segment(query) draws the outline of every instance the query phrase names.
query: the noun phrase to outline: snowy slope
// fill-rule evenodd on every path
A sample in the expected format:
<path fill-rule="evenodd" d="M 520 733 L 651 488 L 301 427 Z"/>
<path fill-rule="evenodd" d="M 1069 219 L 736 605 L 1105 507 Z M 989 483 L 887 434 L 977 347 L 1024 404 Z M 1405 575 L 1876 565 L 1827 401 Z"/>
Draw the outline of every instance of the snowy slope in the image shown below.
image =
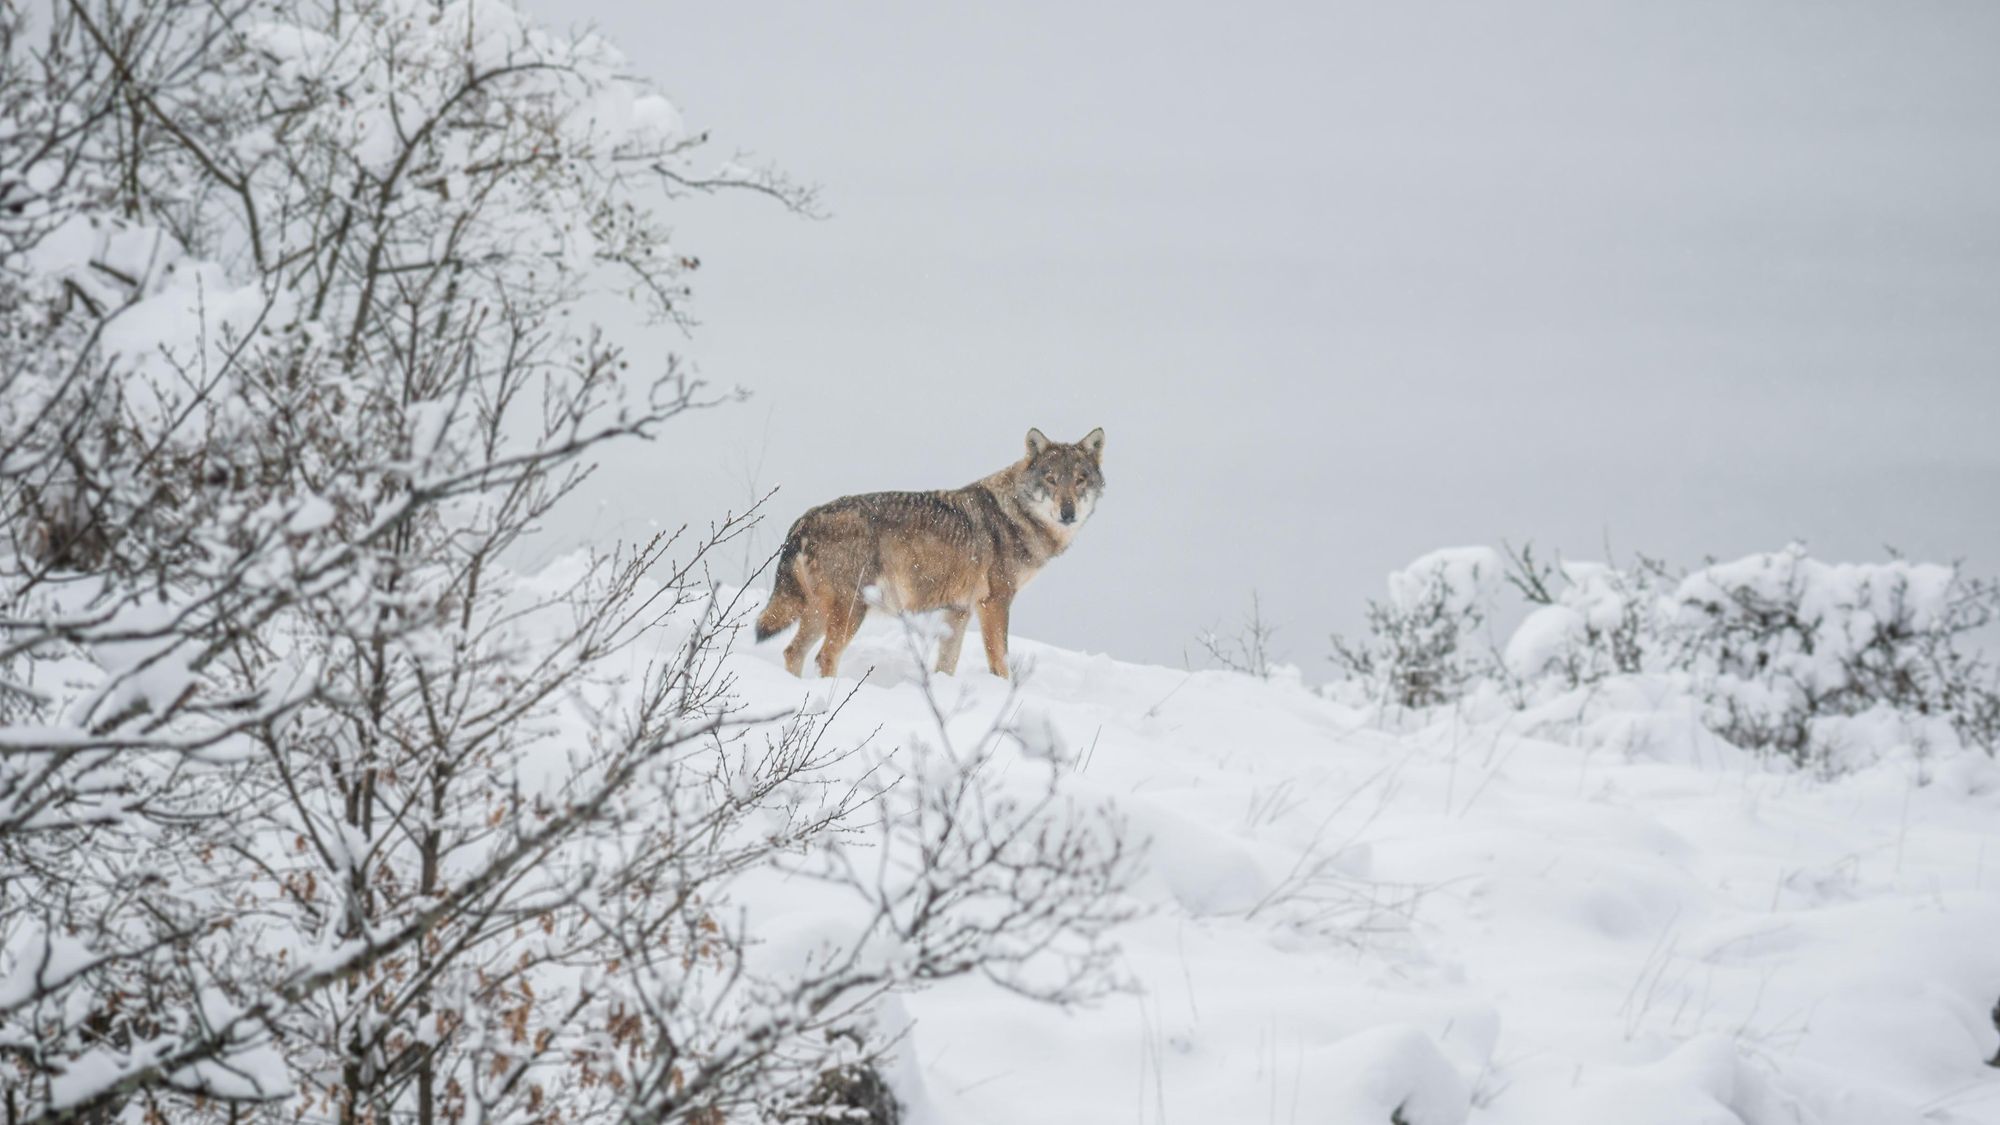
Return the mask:
<path fill-rule="evenodd" d="M 1831 781 L 1764 767 L 1740 755 L 1584 749 L 1448 719 L 1398 733 L 1293 683 L 1121 663 L 1015 639 L 1031 670 L 1014 696 L 969 654 L 958 676 L 936 681 L 955 730 L 982 731 L 998 717 L 1031 733 L 1010 767 L 1031 775 L 1056 767 L 1075 796 L 1109 802 L 1150 845 L 1136 890 L 1150 909 L 1121 936 L 1130 990 L 1086 1011 L 1037 1007 L 975 977 L 901 999 L 913 1022 L 895 1080 L 918 1125 L 1198 1122 L 1369 1123 L 1516 1125 L 1895 1125 L 1906 1122 L 2000 1122 L 1992 1006 L 2000 996 L 2000 767 L 1982 757 L 1922 762 L 1902 756 Z M 873 667 L 832 732 L 891 744 L 936 736 L 904 629 L 877 616 L 848 651 L 843 682 L 802 685 L 782 671 L 777 640 L 730 656 L 747 701 L 773 709 L 841 695 Z"/>

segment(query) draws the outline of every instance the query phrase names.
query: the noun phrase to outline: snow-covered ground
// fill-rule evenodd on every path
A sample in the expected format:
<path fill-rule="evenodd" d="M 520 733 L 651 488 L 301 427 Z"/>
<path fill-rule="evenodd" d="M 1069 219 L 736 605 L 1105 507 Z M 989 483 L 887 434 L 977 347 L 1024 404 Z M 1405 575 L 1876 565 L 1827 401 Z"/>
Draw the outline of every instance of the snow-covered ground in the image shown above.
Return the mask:
<path fill-rule="evenodd" d="M 1525 738 L 1519 721 L 1438 721 L 1395 730 L 1292 682 L 1128 664 L 1014 639 L 1028 672 L 1014 694 L 968 655 L 959 675 L 935 681 L 955 731 L 981 732 L 998 718 L 1029 734 L 1006 761 L 1024 777 L 1058 769 L 1070 795 L 1110 805 L 1148 846 L 1135 890 L 1149 909 L 1121 932 L 1127 990 L 1085 1011 L 1039 1007 L 974 976 L 900 999 L 912 1022 L 895 1079 L 917 1125 L 1201 1122 L 1450 1125 L 1879 1125 L 2000 1122 L 1994 1003 L 2000 999 L 2000 765 L 1979 756 L 1924 760 L 1902 754 L 1830 780 L 1696 745 L 1675 753 L 1658 742 Z M 746 701 L 774 708 L 839 697 L 872 668 L 831 732 L 884 746 L 937 737 L 904 630 L 876 617 L 847 652 L 842 682 L 800 685 L 780 667 L 780 640 L 729 657 Z M 1656 730 L 1696 729 L 1686 715 L 1633 715 Z"/>

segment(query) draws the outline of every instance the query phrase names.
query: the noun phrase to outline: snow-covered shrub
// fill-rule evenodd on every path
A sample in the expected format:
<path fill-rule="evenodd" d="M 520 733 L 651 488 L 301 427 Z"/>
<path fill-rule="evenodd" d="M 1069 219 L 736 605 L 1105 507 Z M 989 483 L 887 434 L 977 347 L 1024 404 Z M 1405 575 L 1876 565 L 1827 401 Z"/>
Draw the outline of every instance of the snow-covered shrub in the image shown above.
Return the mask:
<path fill-rule="evenodd" d="M 1533 607 L 1511 635 L 1503 651 L 1503 666 L 1513 677 L 1528 683 L 1554 681 L 1573 688 L 1612 676 L 1644 671 L 1649 651 L 1657 648 L 1656 617 L 1659 565 L 1646 559 L 1627 571 L 1606 564 L 1564 560 L 1550 565 L 1536 559 L 1530 544 L 1519 551 L 1507 550 L 1508 582 Z"/>
<path fill-rule="evenodd" d="M 1572 729 L 1603 732 L 1592 707 L 1617 709 L 1621 700 L 1679 695 L 1708 731 L 1737 748 L 1831 770 L 1894 746 L 2000 750 L 2000 682 L 1976 642 L 2000 617 L 2000 585 L 1966 576 L 1959 567 L 1894 560 L 1875 564 L 1826 564 L 1795 546 L 1675 575 L 1651 559 L 1626 568 L 1577 561 L 1541 562 L 1530 549 L 1507 553 L 1504 576 L 1526 610 L 1494 663 L 1468 653 L 1468 639 L 1486 619 L 1498 555 L 1464 549 L 1428 556 L 1392 577 L 1390 602 L 1369 605 L 1370 639 L 1360 645 L 1335 641 L 1335 663 L 1375 699 L 1416 708 L 1456 702 L 1485 686 L 1545 719 L 1561 714 Z M 1647 681 L 1631 692 L 1604 692 L 1612 681 Z M 1646 742 L 1622 714 L 1615 724 L 1626 738 Z"/>
<path fill-rule="evenodd" d="M 1387 601 L 1369 601 L 1367 609 L 1368 639 L 1354 643 L 1333 637 L 1334 661 L 1346 676 L 1364 683 L 1373 701 L 1406 708 L 1425 708 L 1455 700 L 1483 668 L 1485 656 L 1468 650 L 1486 620 L 1488 607 L 1501 579 L 1504 564 L 1499 554 L 1486 547 L 1445 549 L 1424 556 L 1389 576 Z"/>
<path fill-rule="evenodd" d="M 1707 566 L 1690 573 L 1662 600 L 1663 628 L 1674 648 L 1669 658 L 1703 683 L 1713 729 L 1740 746 L 1780 753 L 1798 762 L 1824 761 L 1845 735 L 1866 738 L 1854 721 L 1867 718 L 1921 744 L 1947 739 L 1993 752 L 1996 744 L 1994 672 L 1968 640 L 2000 616 L 2000 587 L 1964 576 L 1959 567 L 1894 560 L 1876 564 L 1832 564 L 1813 559 L 1795 544 L 1787 549 Z"/>

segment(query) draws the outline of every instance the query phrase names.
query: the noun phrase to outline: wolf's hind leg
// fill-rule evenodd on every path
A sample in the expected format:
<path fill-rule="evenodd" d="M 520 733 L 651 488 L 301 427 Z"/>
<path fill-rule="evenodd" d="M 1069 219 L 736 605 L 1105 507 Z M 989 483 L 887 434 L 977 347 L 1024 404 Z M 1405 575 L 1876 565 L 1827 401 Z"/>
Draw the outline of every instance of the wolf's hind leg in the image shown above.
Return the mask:
<path fill-rule="evenodd" d="M 944 620 L 947 631 L 940 644 L 936 669 L 939 673 L 955 674 L 959 661 L 962 646 L 971 612 L 968 607 L 947 607 L 944 611 Z"/>
<path fill-rule="evenodd" d="M 805 659 L 812 647 L 825 634 L 825 618 L 818 605 L 808 604 L 800 618 L 796 635 L 788 644 L 784 651 L 785 666 L 791 674 L 802 678 Z"/>
<path fill-rule="evenodd" d="M 857 631 L 867 612 L 867 607 L 857 595 L 837 601 L 827 607 L 825 618 L 825 640 L 817 655 L 817 665 L 822 676 L 830 678 L 837 675 L 841 655 Z"/>

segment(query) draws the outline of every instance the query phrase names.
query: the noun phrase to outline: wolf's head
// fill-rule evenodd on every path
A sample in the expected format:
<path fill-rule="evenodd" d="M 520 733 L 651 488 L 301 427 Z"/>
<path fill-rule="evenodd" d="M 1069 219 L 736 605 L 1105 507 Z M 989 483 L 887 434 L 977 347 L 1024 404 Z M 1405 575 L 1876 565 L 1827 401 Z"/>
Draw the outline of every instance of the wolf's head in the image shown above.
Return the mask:
<path fill-rule="evenodd" d="M 1105 486 L 1101 463 L 1105 439 L 1104 429 L 1098 427 L 1076 444 L 1053 442 L 1037 429 L 1031 429 L 1026 436 L 1027 458 L 1020 480 L 1021 500 L 1048 526 L 1071 530 L 1088 519 Z"/>

